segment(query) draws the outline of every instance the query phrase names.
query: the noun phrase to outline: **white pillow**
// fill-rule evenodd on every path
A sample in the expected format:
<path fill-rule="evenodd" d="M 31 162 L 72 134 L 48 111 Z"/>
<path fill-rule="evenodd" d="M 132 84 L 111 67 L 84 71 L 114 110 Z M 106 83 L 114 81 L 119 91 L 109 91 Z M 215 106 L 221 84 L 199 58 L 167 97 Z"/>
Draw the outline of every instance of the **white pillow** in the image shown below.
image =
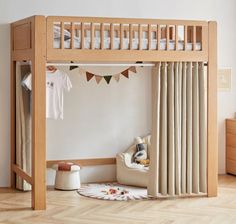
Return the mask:
<path fill-rule="evenodd" d="M 61 27 L 57 26 L 56 24 L 54 27 L 54 39 L 59 39 L 61 36 Z M 71 34 L 68 30 L 64 29 L 64 40 L 67 40 L 71 38 Z"/>

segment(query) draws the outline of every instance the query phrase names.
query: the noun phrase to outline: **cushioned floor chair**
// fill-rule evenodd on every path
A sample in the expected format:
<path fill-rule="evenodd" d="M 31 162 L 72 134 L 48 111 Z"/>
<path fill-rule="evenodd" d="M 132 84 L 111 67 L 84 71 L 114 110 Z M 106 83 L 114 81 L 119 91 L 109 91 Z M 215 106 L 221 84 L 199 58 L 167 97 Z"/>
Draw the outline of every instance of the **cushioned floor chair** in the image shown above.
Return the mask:
<path fill-rule="evenodd" d="M 142 187 L 147 187 L 148 183 L 148 179 L 149 167 L 145 167 L 144 165 L 138 164 L 134 162 L 133 157 L 136 152 L 136 145 L 132 145 L 129 149 L 122 153 L 117 154 L 116 158 L 117 162 L 117 179 L 118 183 L 122 184 L 127 185 Z M 149 150 L 151 146 L 151 136 L 149 135 L 145 137 L 144 136 L 143 140 L 146 145 L 147 143 L 147 149 L 148 159 L 149 157 Z"/>

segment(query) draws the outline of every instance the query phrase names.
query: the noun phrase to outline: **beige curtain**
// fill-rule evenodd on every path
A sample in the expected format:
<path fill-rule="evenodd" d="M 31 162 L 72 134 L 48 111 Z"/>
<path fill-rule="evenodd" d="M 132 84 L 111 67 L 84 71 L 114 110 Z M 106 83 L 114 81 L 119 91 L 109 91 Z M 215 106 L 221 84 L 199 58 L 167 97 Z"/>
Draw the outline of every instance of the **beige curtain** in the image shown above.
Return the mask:
<path fill-rule="evenodd" d="M 150 180 L 148 188 L 149 194 L 155 196 L 172 196 L 184 194 L 193 194 L 206 193 L 207 189 L 207 179 L 206 175 L 207 163 L 206 130 L 206 78 L 204 72 L 204 64 L 201 62 L 164 62 L 158 63 L 153 73 L 153 128 L 150 174 Z"/>
<path fill-rule="evenodd" d="M 16 63 L 16 164 L 24 170 L 27 174 L 31 175 L 31 124 L 30 101 L 30 92 L 22 87 L 21 83 L 25 75 L 27 75 L 30 71 L 30 65 L 21 65 L 20 63 Z M 31 190 L 31 185 L 29 184 L 19 176 L 16 176 L 16 188 L 22 190 Z"/>

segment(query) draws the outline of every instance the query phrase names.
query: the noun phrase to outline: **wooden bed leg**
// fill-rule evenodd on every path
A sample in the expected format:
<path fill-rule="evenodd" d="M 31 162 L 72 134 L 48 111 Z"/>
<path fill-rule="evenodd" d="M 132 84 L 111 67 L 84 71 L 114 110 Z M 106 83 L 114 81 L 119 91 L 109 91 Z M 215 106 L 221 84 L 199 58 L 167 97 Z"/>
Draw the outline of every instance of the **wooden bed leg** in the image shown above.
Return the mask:
<path fill-rule="evenodd" d="M 218 145 L 217 112 L 217 23 L 213 21 L 209 22 L 208 37 L 209 48 L 208 63 L 208 119 L 208 123 L 207 121 L 208 127 L 207 133 L 208 139 L 208 163 L 207 168 L 208 168 L 207 172 L 208 184 L 208 197 L 212 197 L 217 196 L 218 178 Z"/>
<path fill-rule="evenodd" d="M 46 18 L 43 16 L 34 16 L 34 24 L 32 24 L 33 35 L 32 35 L 34 46 L 35 46 L 33 55 L 32 66 L 32 82 L 33 86 L 32 93 L 32 107 L 33 105 L 32 114 L 32 177 L 33 181 L 32 192 L 32 208 L 36 210 L 46 210 L 46 135 L 46 88 L 46 82 L 45 78 L 46 70 Z"/>
<path fill-rule="evenodd" d="M 15 164 L 15 139 L 16 135 L 15 133 L 16 129 L 15 127 L 16 121 L 15 123 L 16 105 L 16 101 L 15 103 L 16 98 L 15 91 L 16 91 L 15 86 L 16 85 L 15 68 L 16 63 L 13 59 L 13 57 L 12 53 L 14 49 L 13 48 L 13 25 L 11 25 L 11 69 L 10 67 L 11 73 L 11 80 L 10 78 L 11 83 L 10 87 L 11 101 L 10 107 L 11 113 L 11 122 L 10 127 L 11 129 L 10 134 L 11 134 L 10 138 L 11 150 L 11 154 L 10 159 L 11 157 L 10 170 L 10 184 L 11 188 L 15 188 L 16 184 L 16 180 L 15 179 L 16 177 L 14 172 L 12 169 L 12 165 Z"/>
<path fill-rule="evenodd" d="M 11 188 L 15 188 L 16 186 L 16 177 L 15 173 L 12 168 L 12 165 L 15 164 L 15 160 L 16 138 L 16 133 L 15 135 L 16 128 L 15 126 L 16 122 L 15 118 L 16 110 L 16 97 L 15 93 L 16 87 L 16 78 L 15 74 L 16 62 L 12 60 L 11 61 L 11 100 L 11 152 L 10 175 L 10 182 Z"/>

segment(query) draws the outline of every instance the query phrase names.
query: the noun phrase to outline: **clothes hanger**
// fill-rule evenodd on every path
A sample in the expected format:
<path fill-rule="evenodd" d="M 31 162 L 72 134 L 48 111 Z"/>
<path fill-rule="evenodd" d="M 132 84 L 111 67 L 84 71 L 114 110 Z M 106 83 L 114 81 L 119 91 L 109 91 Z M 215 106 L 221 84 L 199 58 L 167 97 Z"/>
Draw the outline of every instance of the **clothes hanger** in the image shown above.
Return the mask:
<path fill-rule="evenodd" d="M 46 70 L 53 73 L 57 71 L 57 68 L 54 66 L 51 65 L 46 67 L 48 69 Z"/>

